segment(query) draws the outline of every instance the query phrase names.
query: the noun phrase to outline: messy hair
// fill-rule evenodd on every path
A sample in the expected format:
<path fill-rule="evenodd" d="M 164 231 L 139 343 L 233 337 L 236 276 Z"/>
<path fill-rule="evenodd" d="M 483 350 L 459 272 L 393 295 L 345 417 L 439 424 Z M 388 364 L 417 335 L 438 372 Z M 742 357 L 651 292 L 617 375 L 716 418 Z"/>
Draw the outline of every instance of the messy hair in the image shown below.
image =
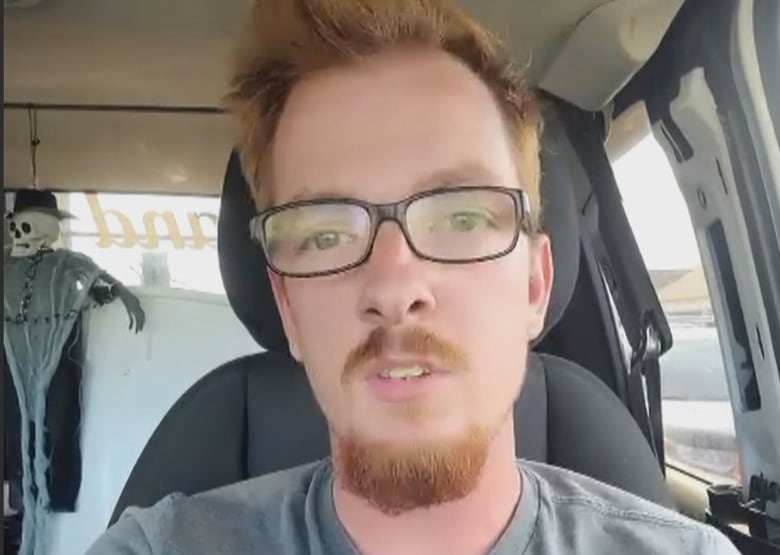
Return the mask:
<path fill-rule="evenodd" d="M 512 143 L 520 182 L 531 198 L 532 228 L 536 228 L 539 215 L 539 112 L 536 98 L 513 68 L 499 41 L 448 0 L 254 0 L 247 24 L 238 43 L 225 102 L 240 122 L 237 144 L 243 171 L 258 209 L 274 204 L 269 167 L 271 145 L 281 114 L 295 84 L 308 74 L 364 58 L 393 47 L 416 46 L 437 48 L 449 53 L 467 65 L 492 92 L 503 114 Z"/>

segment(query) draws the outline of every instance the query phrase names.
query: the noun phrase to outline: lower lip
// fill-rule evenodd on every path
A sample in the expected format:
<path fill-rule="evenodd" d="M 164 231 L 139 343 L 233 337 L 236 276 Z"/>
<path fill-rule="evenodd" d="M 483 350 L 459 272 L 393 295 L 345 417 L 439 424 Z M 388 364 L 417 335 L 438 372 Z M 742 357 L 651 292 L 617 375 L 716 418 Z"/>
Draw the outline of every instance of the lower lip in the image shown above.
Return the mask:
<path fill-rule="evenodd" d="M 374 394 L 383 399 L 391 401 L 398 401 L 426 395 L 430 393 L 444 381 L 448 377 L 443 373 L 433 373 L 417 377 L 413 377 L 404 379 L 398 379 L 374 377 L 368 380 L 368 384 Z"/>

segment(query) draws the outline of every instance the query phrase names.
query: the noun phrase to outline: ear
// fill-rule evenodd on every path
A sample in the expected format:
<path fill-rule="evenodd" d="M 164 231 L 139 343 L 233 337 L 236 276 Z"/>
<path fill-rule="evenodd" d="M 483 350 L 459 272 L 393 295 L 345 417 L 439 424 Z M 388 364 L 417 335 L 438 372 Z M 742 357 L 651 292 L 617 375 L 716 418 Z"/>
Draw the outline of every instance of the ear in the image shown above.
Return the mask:
<path fill-rule="evenodd" d="M 267 268 L 268 275 L 278 311 L 280 316 L 284 331 L 287 338 L 291 355 L 299 362 L 302 362 L 300 353 L 300 349 L 297 330 L 293 319 L 286 287 L 285 286 L 284 278 Z"/>
<path fill-rule="evenodd" d="M 550 240 L 548 236 L 541 234 L 529 240 L 529 274 L 528 293 L 529 307 L 527 338 L 530 342 L 535 340 L 543 330 L 550 298 L 554 274 Z"/>

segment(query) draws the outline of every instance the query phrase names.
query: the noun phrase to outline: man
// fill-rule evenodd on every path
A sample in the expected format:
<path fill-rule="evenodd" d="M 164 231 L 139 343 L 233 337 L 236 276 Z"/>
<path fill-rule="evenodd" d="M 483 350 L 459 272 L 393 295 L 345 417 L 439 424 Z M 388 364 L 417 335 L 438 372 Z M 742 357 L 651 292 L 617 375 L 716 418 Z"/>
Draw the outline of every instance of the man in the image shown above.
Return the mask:
<path fill-rule="evenodd" d="M 549 239 L 539 232 L 538 114 L 532 97 L 499 54 L 498 44 L 471 20 L 443 0 L 257 0 L 239 51 L 229 101 L 240 122 L 242 164 L 261 212 L 252 222 L 252 234 L 266 253 L 274 293 L 293 356 L 302 363 L 330 427 L 332 459 L 187 498 L 172 495 L 148 510 L 131 510 L 93 547 L 91 554 L 210 553 L 417 554 L 656 553 L 737 553 L 725 538 L 713 530 L 623 492 L 561 469 L 516 461 L 512 408 L 523 383 L 528 345 L 542 330 L 553 275 Z"/>

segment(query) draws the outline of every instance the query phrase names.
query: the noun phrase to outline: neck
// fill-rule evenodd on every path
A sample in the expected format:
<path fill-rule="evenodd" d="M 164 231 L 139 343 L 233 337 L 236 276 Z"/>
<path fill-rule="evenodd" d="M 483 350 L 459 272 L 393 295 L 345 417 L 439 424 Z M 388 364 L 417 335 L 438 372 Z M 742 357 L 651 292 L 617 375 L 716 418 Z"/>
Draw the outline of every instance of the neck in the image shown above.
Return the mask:
<path fill-rule="evenodd" d="M 513 420 L 509 418 L 492 441 L 486 460 L 476 487 L 464 498 L 430 508 L 412 510 L 397 516 L 386 515 L 342 487 L 337 477 L 334 486 L 334 503 L 338 517 L 360 552 L 367 555 L 403 554 L 410 555 L 440 553 L 471 555 L 488 552 L 506 527 L 512 516 L 522 491 L 522 482 L 516 460 Z"/>

